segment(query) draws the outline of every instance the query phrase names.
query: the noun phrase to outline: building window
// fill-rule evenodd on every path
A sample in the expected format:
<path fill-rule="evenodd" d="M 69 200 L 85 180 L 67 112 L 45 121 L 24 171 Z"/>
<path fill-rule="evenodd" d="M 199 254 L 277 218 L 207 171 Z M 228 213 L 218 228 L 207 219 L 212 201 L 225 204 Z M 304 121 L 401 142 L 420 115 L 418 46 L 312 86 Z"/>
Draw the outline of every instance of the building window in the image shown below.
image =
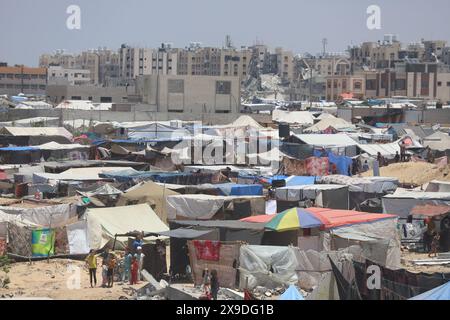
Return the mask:
<path fill-rule="evenodd" d="M 72 95 L 71 100 L 82 100 L 81 97 L 82 96 L 73 96 Z"/>
<path fill-rule="evenodd" d="M 374 79 L 369 79 L 367 80 L 366 81 L 366 89 L 369 90 L 376 90 L 376 80 Z"/>
<path fill-rule="evenodd" d="M 442 82 L 440 80 L 438 83 L 437 81 L 437 86 L 440 87 L 442 86 Z"/>
<path fill-rule="evenodd" d="M 396 79 L 395 82 L 395 89 L 398 90 L 406 90 L 406 80 L 404 79 Z"/>
<path fill-rule="evenodd" d="M 450 82 L 447 82 L 447 87 L 450 87 Z"/>
<path fill-rule="evenodd" d="M 112 97 L 100 97 L 100 103 L 112 103 Z"/>
<path fill-rule="evenodd" d="M 354 89 L 357 90 L 361 90 L 362 88 L 362 83 L 359 81 L 355 81 L 354 84 Z"/>
<path fill-rule="evenodd" d="M 231 81 L 216 81 L 216 94 L 231 94 Z"/>

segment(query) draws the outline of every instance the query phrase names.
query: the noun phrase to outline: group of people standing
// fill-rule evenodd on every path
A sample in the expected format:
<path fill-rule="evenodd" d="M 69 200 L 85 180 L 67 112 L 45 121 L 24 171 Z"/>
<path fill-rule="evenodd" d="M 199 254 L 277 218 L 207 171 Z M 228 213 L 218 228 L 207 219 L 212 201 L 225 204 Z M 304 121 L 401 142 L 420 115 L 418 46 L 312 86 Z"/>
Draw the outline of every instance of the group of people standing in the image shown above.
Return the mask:
<path fill-rule="evenodd" d="M 92 288 L 97 286 L 97 260 L 99 256 L 102 260 L 102 288 L 109 288 L 113 287 L 115 273 L 119 262 L 115 254 L 114 253 L 110 253 L 107 247 L 104 252 L 98 255 L 96 254 L 94 250 L 91 250 L 85 260 L 89 271 L 90 283 Z M 128 282 L 132 285 L 137 284 L 141 279 L 141 273 L 145 255 L 142 251 L 142 247 L 143 243 L 141 235 L 138 235 L 134 241 L 131 248 L 125 248 L 125 253 L 123 257 L 120 261 L 123 267 L 122 269 L 120 278 L 123 283 Z"/>

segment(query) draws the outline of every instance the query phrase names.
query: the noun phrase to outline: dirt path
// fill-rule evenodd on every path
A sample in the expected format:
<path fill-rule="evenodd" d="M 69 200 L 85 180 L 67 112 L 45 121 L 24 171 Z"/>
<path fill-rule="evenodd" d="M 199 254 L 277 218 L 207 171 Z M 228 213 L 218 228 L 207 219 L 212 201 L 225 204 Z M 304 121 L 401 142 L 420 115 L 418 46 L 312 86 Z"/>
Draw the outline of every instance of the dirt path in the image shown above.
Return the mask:
<path fill-rule="evenodd" d="M 12 264 L 9 274 L 11 282 L 8 289 L 4 289 L 0 288 L 0 296 L 18 298 L 48 298 L 62 300 L 116 300 L 122 297 L 132 298 L 132 288 L 137 289 L 143 286 L 143 282 L 137 285 L 131 286 L 127 284 L 115 283 L 113 288 L 100 288 L 102 287 L 91 288 L 89 282 L 89 275 L 84 263 L 85 262 L 62 259 L 54 259 L 49 262 L 45 261 L 32 262 L 30 266 L 29 262 Z M 97 270 L 97 286 L 101 284 L 101 275 L 100 270 Z M 76 288 L 77 278 L 76 274 L 79 274 L 80 284 L 79 288 Z M 78 268 L 79 273 L 73 272 L 74 268 Z"/>

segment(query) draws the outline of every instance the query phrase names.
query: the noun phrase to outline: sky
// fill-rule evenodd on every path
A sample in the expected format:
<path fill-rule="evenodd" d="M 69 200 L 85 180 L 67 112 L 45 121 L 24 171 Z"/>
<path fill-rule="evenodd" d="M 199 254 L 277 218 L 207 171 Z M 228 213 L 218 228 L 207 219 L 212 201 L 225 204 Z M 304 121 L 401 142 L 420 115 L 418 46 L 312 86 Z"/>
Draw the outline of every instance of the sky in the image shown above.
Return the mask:
<path fill-rule="evenodd" d="M 262 42 L 272 48 L 281 46 L 296 53 L 309 52 L 315 54 L 322 51 L 322 38 L 328 38 L 328 52 L 343 52 L 350 45 L 355 45 L 365 41 L 383 40 L 383 34 L 396 34 L 403 43 L 416 42 L 425 39 L 450 41 L 450 0 L 444 0 L 229 0 L 80 0 L 0 0 L 0 60 L 12 65 L 21 64 L 37 66 L 40 54 L 53 52 L 59 48 L 73 53 L 92 48 L 105 47 L 116 49 L 124 43 L 134 46 L 157 48 L 163 42 L 172 43 L 174 47 L 185 47 L 191 42 L 200 42 L 206 46 L 223 46 L 226 34 L 230 35 L 235 46 L 252 45 L 257 41 Z M 70 15 L 65 12 L 70 5 L 79 5 L 81 12 L 81 30 L 71 30 L 67 28 L 66 21 Z M 381 30 L 368 30 L 366 22 L 369 16 L 366 11 L 369 5 L 379 5 L 381 17 Z"/>

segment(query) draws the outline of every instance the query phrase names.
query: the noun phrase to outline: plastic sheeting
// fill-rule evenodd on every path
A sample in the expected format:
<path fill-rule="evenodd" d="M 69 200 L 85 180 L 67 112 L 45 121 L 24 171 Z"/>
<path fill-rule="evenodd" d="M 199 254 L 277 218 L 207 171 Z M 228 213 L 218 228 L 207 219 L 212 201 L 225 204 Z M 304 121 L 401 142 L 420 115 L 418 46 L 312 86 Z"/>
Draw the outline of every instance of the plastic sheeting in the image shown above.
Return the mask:
<path fill-rule="evenodd" d="M 88 234 L 87 221 L 83 220 L 66 226 L 68 242 L 69 242 L 69 250 L 70 254 L 83 254 L 88 253 L 90 249 L 89 242 Z"/>
<path fill-rule="evenodd" d="M 125 234 L 129 232 L 136 231 L 152 232 L 169 231 L 168 227 L 162 222 L 148 204 L 141 204 L 122 207 L 100 208 L 88 209 L 85 214 L 88 224 L 88 236 L 91 249 L 100 249 L 110 241 L 114 239 L 115 235 L 120 234 Z M 127 240 L 127 237 L 117 237 L 118 244 L 123 246 Z M 148 240 L 154 240 L 154 237 L 149 237 Z"/>
<path fill-rule="evenodd" d="M 268 288 L 274 288 L 280 285 L 288 285 L 297 283 L 298 279 L 296 271 L 298 264 L 295 253 L 295 248 L 290 247 L 268 246 L 262 246 L 242 245 L 240 249 L 240 288 L 243 289 L 246 285 L 250 290 L 258 286 L 264 286 Z"/>
<path fill-rule="evenodd" d="M 171 196 L 167 197 L 167 211 L 168 219 L 174 219 L 178 216 L 186 217 L 192 219 L 209 219 L 213 217 L 217 212 L 225 203 L 226 197 L 217 196 L 201 195 L 181 195 L 177 196 Z"/>
<path fill-rule="evenodd" d="M 418 205 L 430 204 L 439 205 L 450 205 L 450 192 L 433 192 L 411 191 L 407 191 L 404 189 L 399 189 L 393 194 L 384 196 L 382 199 L 383 212 L 397 215 L 403 218 L 407 218 L 413 208 Z"/>
<path fill-rule="evenodd" d="M 350 177 L 342 175 L 330 175 L 318 178 L 318 183 L 345 185 L 349 186 L 349 192 L 355 192 L 376 193 L 378 194 L 392 192 L 396 190 L 400 181 L 396 178 L 384 177 Z"/>
<path fill-rule="evenodd" d="M 60 227 L 66 225 L 70 220 L 76 216 L 76 206 L 72 204 L 62 204 L 58 205 L 54 205 L 42 207 L 32 208 L 4 207 L 0 207 L 0 210 L 7 214 L 14 216 L 13 220 L 24 222 L 24 223 L 37 225 L 43 227 Z"/>

